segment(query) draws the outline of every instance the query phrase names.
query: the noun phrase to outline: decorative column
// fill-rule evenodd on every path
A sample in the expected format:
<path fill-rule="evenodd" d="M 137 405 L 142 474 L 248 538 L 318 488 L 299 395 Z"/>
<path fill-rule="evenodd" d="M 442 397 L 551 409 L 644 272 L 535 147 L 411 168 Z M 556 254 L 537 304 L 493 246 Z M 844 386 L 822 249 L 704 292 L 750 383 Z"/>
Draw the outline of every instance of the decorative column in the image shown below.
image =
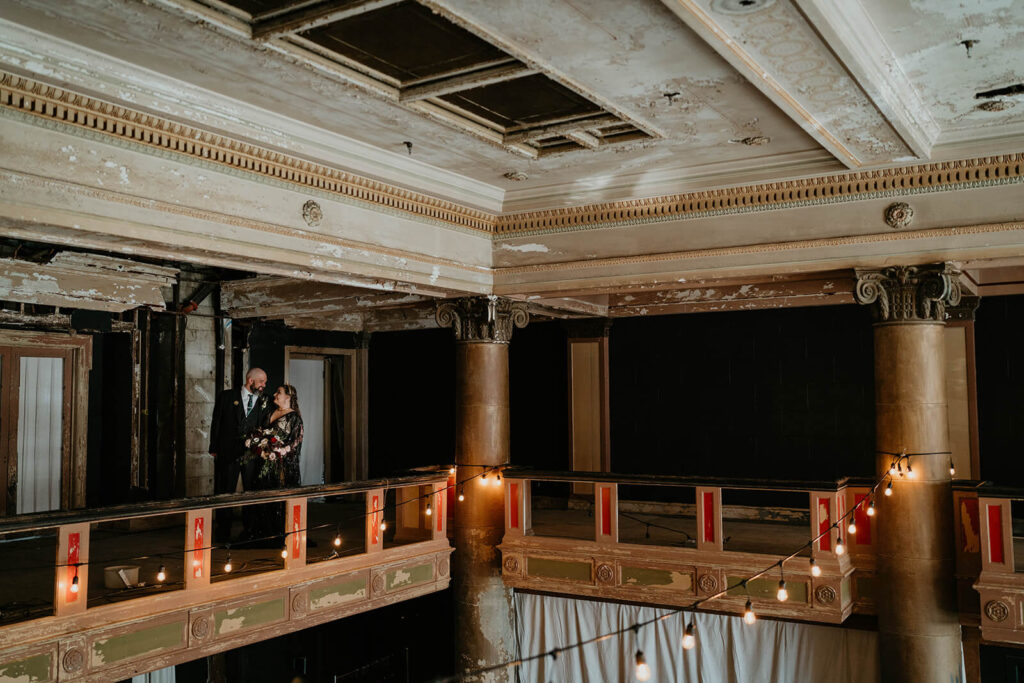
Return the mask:
<path fill-rule="evenodd" d="M 524 327 L 528 321 L 527 305 L 494 296 L 445 301 L 437 306 L 436 319 L 440 326 L 453 328 L 456 339 L 456 448 L 457 479 L 462 481 L 481 473 L 488 467 L 508 464 L 510 444 L 508 346 L 514 327 Z M 504 532 L 504 487 L 482 483 L 478 477 L 465 486 L 465 501 L 455 504 L 454 525 L 455 550 L 452 567 L 456 622 L 456 670 L 461 672 L 514 659 L 516 655 L 511 591 L 502 582 L 498 547 Z M 486 678 L 491 681 L 507 681 L 508 673 L 502 670 Z"/>
<path fill-rule="evenodd" d="M 961 680 L 961 640 L 954 579 L 952 500 L 945 373 L 944 326 L 947 306 L 955 306 L 961 299 L 957 271 L 943 264 L 913 267 L 892 267 L 877 271 L 857 270 L 856 298 L 862 304 L 871 304 L 876 321 L 874 327 L 877 469 L 879 477 L 888 470 L 893 458 L 887 453 L 922 453 L 909 458 L 915 478 L 893 477 L 893 496 L 877 495 L 877 558 L 876 599 L 879 627 L 879 657 L 882 681 L 940 681 Z"/>

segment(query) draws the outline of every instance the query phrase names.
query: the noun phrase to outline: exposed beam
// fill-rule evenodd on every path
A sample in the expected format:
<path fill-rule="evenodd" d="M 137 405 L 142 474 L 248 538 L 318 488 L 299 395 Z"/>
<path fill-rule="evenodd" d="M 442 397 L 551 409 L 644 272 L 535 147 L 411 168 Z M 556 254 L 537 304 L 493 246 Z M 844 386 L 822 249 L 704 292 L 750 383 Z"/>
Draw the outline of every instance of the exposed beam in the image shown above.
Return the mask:
<path fill-rule="evenodd" d="M 446 95 L 453 93 L 520 78 L 538 73 L 538 71 L 520 63 L 512 63 L 485 69 L 412 87 L 402 89 L 398 99 L 402 102 L 408 102 Z"/>
<path fill-rule="evenodd" d="M 505 144 L 519 143 L 546 137 L 565 134 L 576 131 L 584 130 L 598 126 L 607 125 L 624 122 L 620 118 L 611 114 L 602 114 L 586 118 L 573 120 L 506 134 L 503 139 Z"/>
<path fill-rule="evenodd" d="M 319 317 L 331 318 L 381 307 L 391 307 L 432 301 L 432 298 L 413 294 L 375 291 L 354 287 L 286 278 L 253 278 L 222 283 L 222 309 L 235 318 L 249 318 L 256 317 L 270 319 L 282 318 Z"/>
<path fill-rule="evenodd" d="M 264 40 L 279 37 L 289 33 L 296 33 L 370 12 L 399 2 L 402 0 L 359 0 L 355 2 L 327 2 L 305 7 L 275 15 L 263 20 L 257 19 L 252 26 L 252 38 Z"/>
<path fill-rule="evenodd" d="M 595 149 L 603 143 L 598 138 L 584 131 L 577 130 L 567 133 L 565 137 L 584 147 L 591 149 Z"/>
<path fill-rule="evenodd" d="M 555 318 L 601 317 L 608 316 L 608 295 L 593 295 L 589 296 L 549 298 L 541 298 L 529 299 L 527 302 L 532 313 Z"/>

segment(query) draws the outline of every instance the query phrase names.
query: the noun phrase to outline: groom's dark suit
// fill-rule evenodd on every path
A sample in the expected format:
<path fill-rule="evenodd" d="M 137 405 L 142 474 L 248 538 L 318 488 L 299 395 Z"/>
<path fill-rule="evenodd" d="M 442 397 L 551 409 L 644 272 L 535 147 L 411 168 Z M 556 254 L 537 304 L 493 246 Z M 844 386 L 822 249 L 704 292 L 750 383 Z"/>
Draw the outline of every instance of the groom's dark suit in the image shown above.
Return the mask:
<path fill-rule="evenodd" d="M 255 490 L 258 463 L 241 463 L 245 451 L 244 440 L 262 423 L 264 414 L 268 411 L 269 398 L 261 394 L 255 396 L 253 406 L 247 416 L 242 400 L 241 388 L 222 391 L 216 398 L 211 426 L 209 452 L 217 455 L 214 462 L 215 474 L 215 493 L 232 493 L 236 491 L 238 479 L 241 474 L 243 490 Z M 225 538 L 229 534 L 230 516 L 218 515 L 218 535 Z"/>

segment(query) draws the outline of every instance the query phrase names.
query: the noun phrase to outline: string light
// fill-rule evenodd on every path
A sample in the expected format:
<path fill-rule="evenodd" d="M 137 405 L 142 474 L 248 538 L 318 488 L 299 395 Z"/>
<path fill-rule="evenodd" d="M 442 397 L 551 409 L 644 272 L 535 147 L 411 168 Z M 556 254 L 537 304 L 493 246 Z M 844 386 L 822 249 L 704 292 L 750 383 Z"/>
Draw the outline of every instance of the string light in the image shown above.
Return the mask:
<path fill-rule="evenodd" d="M 500 486 L 502 481 L 501 471 L 499 469 L 498 471 L 495 480 L 495 485 Z"/>
<path fill-rule="evenodd" d="M 341 533 L 337 533 L 333 540 L 333 545 L 336 547 L 340 547 L 342 544 L 343 540 L 340 534 Z"/>
<path fill-rule="evenodd" d="M 745 607 L 743 617 L 743 619 L 746 625 L 753 625 L 756 621 L 757 617 L 752 607 L 752 603 L 750 599 L 747 599 Z"/>
<path fill-rule="evenodd" d="M 854 536 L 857 532 L 857 527 L 855 521 L 851 520 L 847 528 L 849 534 Z"/>
<path fill-rule="evenodd" d="M 909 479 L 913 479 L 917 476 L 916 475 L 912 469 L 908 458 L 907 465 L 907 470 L 906 474 Z"/>
<path fill-rule="evenodd" d="M 682 647 L 686 650 L 690 650 L 694 648 L 696 644 L 694 624 L 691 620 L 687 625 L 682 640 Z"/>
<path fill-rule="evenodd" d="M 876 512 L 874 500 L 872 499 L 869 503 L 866 513 L 869 517 L 874 516 Z"/>
<path fill-rule="evenodd" d="M 231 559 L 231 555 L 229 551 L 226 561 L 224 565 L 224 572 L 229 573 L 232 571 L 233 567 Z"/>
<path fill-rule="evenodd" d="M 956 472 L 955 467 L 952 460 L 950 458 L 949 465 L 949 469 L 951 477 L 955 476 Z"/>
<path fill-rule="evenodd" d="M 845 547 L 843 543 L 842 537 L 841 535 L 837 537 L 837 541 L 836 545 L 835 550 L 836 555 L 843 555 L 846 551 Z"/>
<path fill-rule="evenodd" d="M 821 569 L 814 558 L 810 558 L 809 562 L 810 568 L 810 572 L 813 577 L 820 577 L 822 573 Z"/>
<path fill-rule="evenodd" d="M 482 486 L 488 486 L 490 483 L 487 472 L 484 472 L 480 477 L 480 482 Z"/>
<path fill-rule="evenodd" d="M 788 592 L 786 588 L 786 583 L 784 579 L 780 579 L 777 594 L 777 598 L 779 602 L 784 602 L 788 600 Z"/>
<path fill-rule="evenodd" d="M 905 476 L 904 475 L 901 462 L 898 462 L 897 467 L 898 475 L 901 477 Z M 909 462 L 908 465 L 909 467 Z"/>
<path fill-rule="evenodd" d="M 387 524 L 386 520 L 382 520 L 380 524 L 380 530 L 384 532 L 387 528 Z"/>
<path fill-rule="evenodd" d="M 465 499 L 464 490 L 463 486 L 459 488 L 458 501 L 462 503 Z"/>
<path fill-rule="evenodd" d="M 160 565 L 156 578 L 158 582 L 163 582 L 166 578 L 166 574 L 164 565 Z"/>
<path fill-rule="evenodd" d="M 201 560 L 194 558 L 192 562 L 193 568 L 197 568 L 201 566 Z"/>
<path fill-rule="evenodd" d="M 453 475 L 456 473 L 456 469 L 455 466 L 451 466 L 449 469 L 449 474 Z"/>
<path fill-rule="evenodd" d="M 288 551 L 287 546 L 285 543 L 282 547 L 281 552 L 281 556 L 284 560 L 288 558 Z"/>
<path fill-rule="evenodd" d="M 893 492 L 892 482 L 891 480 L 888 484 L 888 485 L 884 491 L 884 495 L 889 496 L 891 496 Z"/>
<path fill-rule="evenodd" d="M 638 649 L 635 656 L 636 667 L 635 668 L 635 676 L 638 681 L 648 681 L 651 676 L 651 670 L 642 651 Z"/>
<path fill-rule="evenodd" d="M 70 587 L 70 591 L 77 594 L 79 591 L 79 585 L 78 566 L 76 563 L 75 568 L 75 573 Z"/>
<path fill-rule="evenodd" d="M 432 507 L 430 502 L 428 502 L 426 506 L 425 515 L 430 516 L 432 515 Z"/>
<path fill-rule="evenodd" d="M 897 462 L 895 459 L 890 466 L 889 470 L 889 474 L 892 475 L 896 475 L 897 473 Z"/>

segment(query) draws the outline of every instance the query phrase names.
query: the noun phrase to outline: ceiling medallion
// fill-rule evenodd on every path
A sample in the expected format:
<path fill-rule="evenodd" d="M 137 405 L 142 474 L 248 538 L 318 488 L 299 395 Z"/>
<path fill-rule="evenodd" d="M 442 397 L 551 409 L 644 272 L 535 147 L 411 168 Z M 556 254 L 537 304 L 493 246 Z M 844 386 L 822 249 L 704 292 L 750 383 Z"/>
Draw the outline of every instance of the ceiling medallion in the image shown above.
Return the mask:
<path fill-rule="evenodd" d="M 518 182 L 527 180 L 528 176 L 525 172 L 514 170 L 509 170 L 503 173 L 503 177 L 509 180 Z"/>
<path fill-rule="evenodd" d="M 887 225 L 894 229 L 901 229 L 906 227 L 912 222 L 914 215 L 914 210 L 909 204 L 902 202 L 890 204 L 885 210 L 884 215 L 884 219 Z"/>
<path fill-rule="evenodd" d="M 711 10 L 725 14 L 747 14 L 759 11 L 767 8 L 774 4 L 775 0 L 714 0 L 711 4 Z"/>
<path fill-rule="evenodd" d="M 312 200 L 308 200 L 302 207 L 302 215 L 304 220 L 309 227 L 315 227 L 319 226 L 323 218 L 323 213 L 321 208 L 318 203 Z"/>

